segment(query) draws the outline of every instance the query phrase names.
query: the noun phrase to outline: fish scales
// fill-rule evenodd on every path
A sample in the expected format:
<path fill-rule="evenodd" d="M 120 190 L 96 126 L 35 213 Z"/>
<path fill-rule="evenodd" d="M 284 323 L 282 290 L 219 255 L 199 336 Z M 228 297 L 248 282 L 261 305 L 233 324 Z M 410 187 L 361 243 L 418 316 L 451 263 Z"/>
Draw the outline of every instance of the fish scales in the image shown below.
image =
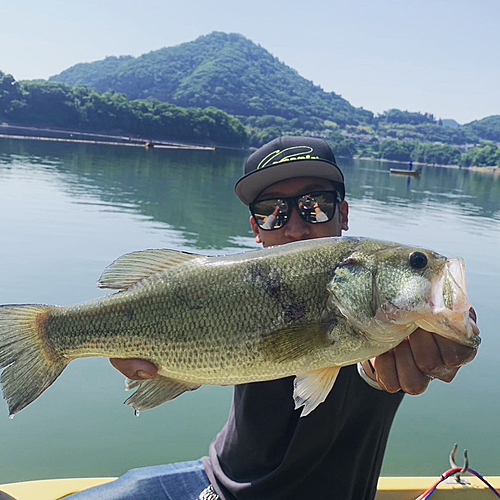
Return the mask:
<path fill-rule="evenodd" d="M 74 306 L 13 305 L 0 307 L 0 380 L 12 416 L 33 401 L 53 383 L 71 360 L 83 357 L 139 358 L 151 361 L 158 367 L 159 376 L 152 380 L 129 382 L 127 388 L 138 390 L 125 402 L 138 410 L 151 408 L 204 384 L 225 385 L 270 380 L 295 375 L 293 399 L 297 408 L 303 406 L 304 417 L 326 398 L 341 367 L 376 356 L 394 347 L 419 327 L 473 347 L 479 344 L 468 321 L 469 304 L 465 290 L 465 267 L 461 259 L 449 259 L 429 250 L 363 238 L 322 238 L 224 257 L 206 257 L 167 250 L 148 250 L 123 256 L 109 266 L 99 280 L 99 286 L 120 291 L 106 297 Z"/>
<path fill-rule="evenodd" d="M 307 324 L 319 321 L 327 302 L 325 287 L 331 276 L 331 261 L 352 252 L 353 242 L 345 242 L 346 247 L 328 251 L 321 247 L 307 254 L 297 251 L 297 260 L 291 260 L 288 251 L 280 255 L 274 252 L 254 258 L 229 257 L 201 259 L 176 267 L 144 280 L 129 290 L 87 303 L 53 310 L 48 321 L 48 338 L 59 354 L 72 358 L 98 356 L 148 359 L 157 365 L 163 374 L 203 383 L 229 384 L 244 380 L 261 380 L 262 376 L 274 378 L 278 375 L 287 376 L 291 374 L 291 367 L 281 366 L 277 374 L 275 364 L 269 362 L 259 349 L 263 336 L 274 329 L 279 330 L 295 324 Z M 264 373 L 262 364 L 266 365 L 270 373 Z"/>

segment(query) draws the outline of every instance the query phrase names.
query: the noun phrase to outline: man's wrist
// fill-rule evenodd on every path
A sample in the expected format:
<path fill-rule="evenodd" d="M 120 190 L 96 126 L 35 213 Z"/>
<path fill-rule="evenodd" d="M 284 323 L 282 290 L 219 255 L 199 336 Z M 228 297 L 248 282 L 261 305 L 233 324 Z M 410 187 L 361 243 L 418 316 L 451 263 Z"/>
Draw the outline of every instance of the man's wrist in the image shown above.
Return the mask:
<path fill-rule="evenodd" d="M 363 363 L 359 362 L 358 361 L 357 366 L 358 372 L 361 378 L 371 387 L 375 389 L 382 390 L 384 390 L 382 388 L 376 380 L 368 375 L 363 366 Z"/>

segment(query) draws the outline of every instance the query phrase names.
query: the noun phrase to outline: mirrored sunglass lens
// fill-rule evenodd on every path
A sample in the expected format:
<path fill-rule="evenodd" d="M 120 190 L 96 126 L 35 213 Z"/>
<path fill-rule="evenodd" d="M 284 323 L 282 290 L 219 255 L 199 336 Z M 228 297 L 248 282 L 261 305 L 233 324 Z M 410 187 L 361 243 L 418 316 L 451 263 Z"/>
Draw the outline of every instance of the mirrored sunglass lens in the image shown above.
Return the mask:
<path fill-rule="evenodd" d="M 273 229 L 280 229 L 286 221 L 288 217 L 288 205 L 285 200 L 274 199 L 270 200 L 264 200 L 253 204 L 252 208 L 252 212 L 257 223 L 262 229 L 272 230 Z"/>
<path fill-rule="evenodd" d="M 320 192 L 318 193 L 313 193 L 305 195 L 299 198 L 297 204 L 303 218 L 308 222 L 313 223 L 326 222 L 332 219 L 334 215 L 336 203 L 336 193 Z"/>

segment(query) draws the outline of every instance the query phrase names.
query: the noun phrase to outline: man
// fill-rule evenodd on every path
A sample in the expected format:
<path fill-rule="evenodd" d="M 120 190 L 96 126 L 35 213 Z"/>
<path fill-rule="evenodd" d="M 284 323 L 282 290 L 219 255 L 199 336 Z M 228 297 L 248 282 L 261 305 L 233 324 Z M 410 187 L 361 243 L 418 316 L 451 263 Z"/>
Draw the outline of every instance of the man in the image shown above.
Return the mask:
<path fill-rule="evenodd" d="M 83 499 L 176 499 L 189 500 L 242 499 L 265 500 L 296 499 L 372 499 L 374 495 L 391 424 L 404 393 L 417 394 L 424 392 L 433 377 L 450 382 L 461 365 L 473 359 L 475 351 L 424 331 L 418 330 L 392 351 L 358 365 L 343 368 L 328 398 L 307 417 L 300 418 L 300 410 L 295 411 L 292 396 L 294 378 L 236 386 L 232 408 L 227 424 L 211 444 L 208 456 L 199 461 L 148 468 L 131 471 L 114 483 L 74 496 Z M 267 247 L 302 240 L 341 235 L 348 227 L 348 204 L 345 200 L 344 178 L 327 143 L 316 138 L 284 137 L 270 142 L 252 154 L 245 163 L 245 175 L 236 183 L 236 194 L 251 210 L 250 222 L 257 243 Z M 156 377 L 157 368 L 146 360 L 114 360 L 112 364 L 129 378 L 138 380 Z"/>

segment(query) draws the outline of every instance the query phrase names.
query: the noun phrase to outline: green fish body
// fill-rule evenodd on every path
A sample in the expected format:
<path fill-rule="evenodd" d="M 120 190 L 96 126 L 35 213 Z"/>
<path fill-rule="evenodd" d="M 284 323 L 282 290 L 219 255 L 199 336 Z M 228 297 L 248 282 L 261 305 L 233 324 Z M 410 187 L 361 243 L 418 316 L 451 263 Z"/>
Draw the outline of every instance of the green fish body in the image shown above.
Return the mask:
<path fill-rule="evenodd" d="M 463 261 L 450 260 L 431 251 L 363 238 L 322 238 L 223 257 L 207 257 L 168 250 L 148 250 L 125 255 L 108 267 L 98 282 L 99 287 L 120 290 L 112 295 L 86 303 L 65 307 L 29 305 L 0 307 L 0 369 L 4 368 L 1 380 L 11 416 L 36 399 L 57 377 L 71 360 L 84 357 L 139 358 L 149 360 L 157 366 L 159 376 L 153 380 L 129 381 L 127 388 L 138 390 L 125 402 L 138 411 L 154 407 L 200 385 L 229 385 L 296 376 L 294 396 L 296 407 L 304 406 L 302 416 L 307 415 L 326 398 L 341 367 L 376 356 L 396 346 L 419 326 L 467 345 L 476 346 L 478 342 L 469 325 Z"/>

